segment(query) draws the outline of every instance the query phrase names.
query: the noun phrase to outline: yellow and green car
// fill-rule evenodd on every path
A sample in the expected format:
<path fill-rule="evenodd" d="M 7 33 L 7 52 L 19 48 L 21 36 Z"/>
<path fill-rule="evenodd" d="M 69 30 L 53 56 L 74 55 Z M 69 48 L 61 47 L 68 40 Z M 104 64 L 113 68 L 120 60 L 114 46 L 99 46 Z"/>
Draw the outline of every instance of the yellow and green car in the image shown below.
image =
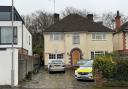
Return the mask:
<path fill-rule="evenodd" d="M 90 60 L 88 61 L 84 64 L 79 67 L 79 68 L 75 70 L 75 77 L 78 81 L 79 79 L 86 80 L 93 80 L 94 79 L 93 76 L 92 71 L 93 67 L 92 69 L 93 61 L 94 60 Z"/>

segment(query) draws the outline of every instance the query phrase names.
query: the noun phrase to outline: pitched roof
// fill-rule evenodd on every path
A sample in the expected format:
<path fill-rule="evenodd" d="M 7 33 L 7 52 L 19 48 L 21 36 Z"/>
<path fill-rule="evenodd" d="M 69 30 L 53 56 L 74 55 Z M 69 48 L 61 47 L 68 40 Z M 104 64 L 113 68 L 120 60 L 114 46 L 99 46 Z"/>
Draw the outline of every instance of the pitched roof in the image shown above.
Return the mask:
<path fill-rule="evenodd" d="M 113 34 L 116 34 L 121 32 L 125 32 L 123 31 L 128 32 L 128 22 L 127 22 L 125 23 L 124 23 L 118 31 Z"/>
<path fill-rule="evenodd" d="M 45 32 L 81 32 L 85 31 L 90 32 L 112 32 L 114 31 L 100 24 L 93 22 L 90 20 L 79 15 L 75 14 L 70 14 L 72 15 L 69 15 L 63 19 L 52 25 L 47 29 L 46 28 Z"/>

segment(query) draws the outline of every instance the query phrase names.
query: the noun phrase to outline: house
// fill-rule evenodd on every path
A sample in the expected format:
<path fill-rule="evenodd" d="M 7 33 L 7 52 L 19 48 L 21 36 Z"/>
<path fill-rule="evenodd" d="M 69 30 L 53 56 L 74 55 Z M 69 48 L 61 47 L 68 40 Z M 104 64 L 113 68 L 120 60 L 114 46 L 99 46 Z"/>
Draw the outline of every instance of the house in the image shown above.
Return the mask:
<path fill-rule="evenodd" d="M 72 66 L 76 64 L 78 60 L 83 59 L 92 59 L 96 57 L 98 55 L 103 55 L 107 52 L 112 52 L 113 50 L 113 40 L 112 42 L 113 36 L 113 30 L 110 29 L 104 26 L 100 23 L 97 23 L 93 21 L 93 14 L 88 14 L 86 18 L 76 14 L 73 14 L 69 15 L 61 20 L 59 20 L 59 14 L 55 14 L 54 17 L 56 19 L 54 24 L 44 31 L 44 51 L 45 65 L 48 65 L 48 61 L 54 59 L 60 59 L 64 60 L 65 64 L 71 66 Z"/>
<path fill-rule="evenodd" d="M 122 25 L 121 22 L 121 17 L 119 11 L 117 11 L 117 16 L 115 17 L 115 21 L 116 25 L 115 23 L 116 26 L 114 35 L 113 40 L 114 38 L 113 42 L 114 46 L 114 51 L 117 51 L 121 53 L 128 54 L 128 22 L 127 22 Z"/>
<path fill-rule="evenodd" d="M 11 76 L 12 60 L 12 40 L 14 37 L 14 52 L 13 56 L 14 62 L 13 64 L 14 68 L 14 84 L 15 86 L 18 85 L 18 54 L 21 54 L 32 55 L 32 37 L 31 33 L 27 30 L 24 24 L 24 22 L 23 20 L 15 8 L 14 9 L 14 18 L 13 16 L 14 20 L 14 24 L 13 22 L 14 26 L 12 31 L 12 27 L 11 16 L 12 7 L 10 6 L 0 6 L 0 72 L 1 70 L 0 75 L 0 85 L 11 85 Z"/>

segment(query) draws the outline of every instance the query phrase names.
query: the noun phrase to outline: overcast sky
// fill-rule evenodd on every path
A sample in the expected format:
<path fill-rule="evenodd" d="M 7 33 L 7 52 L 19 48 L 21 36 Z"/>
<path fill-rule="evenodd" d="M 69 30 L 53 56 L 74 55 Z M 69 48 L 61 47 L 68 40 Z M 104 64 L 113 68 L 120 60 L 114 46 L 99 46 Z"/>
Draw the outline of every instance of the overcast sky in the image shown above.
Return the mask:
<path fill-rule="evenodd" d="M 80 9 L 86 9 L 90 11 L 94 12 L 101 15 L 101 14 L 105 12 L 109 12 L 110 11 L 115 13 L 118 9 L 121 13 L 123 13 L 128 16 L 128 0 L 56 0 L 56 12 L 59 13 L 67 7 L 74 7 Z M 35 10 L 40 10 L 42 9 L 53 13 L 54 11 L 53 6 L 54 8 L 53 0 L 14 0 L 14 4 L 19 13 L 24 15 L 28 14 L 32 14 L 30 13 L 37 11 Z M 7 5 L 11 5 L 11 0 L 0 0 L 0 5 L 4 6 Z"/>

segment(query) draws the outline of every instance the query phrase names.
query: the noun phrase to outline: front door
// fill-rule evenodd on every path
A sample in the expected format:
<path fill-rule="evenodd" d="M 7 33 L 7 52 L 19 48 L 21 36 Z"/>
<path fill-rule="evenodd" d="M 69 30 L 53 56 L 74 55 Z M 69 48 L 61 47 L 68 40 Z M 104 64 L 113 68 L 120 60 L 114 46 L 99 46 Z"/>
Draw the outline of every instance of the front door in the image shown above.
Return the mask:
<path fill-rule="evenodd" d="M 78 64 L 77 63 L 77 62 L 80 58 L 80 52 L 78 50 L 74 50 L 72 53 L 72 65 Z"/>

